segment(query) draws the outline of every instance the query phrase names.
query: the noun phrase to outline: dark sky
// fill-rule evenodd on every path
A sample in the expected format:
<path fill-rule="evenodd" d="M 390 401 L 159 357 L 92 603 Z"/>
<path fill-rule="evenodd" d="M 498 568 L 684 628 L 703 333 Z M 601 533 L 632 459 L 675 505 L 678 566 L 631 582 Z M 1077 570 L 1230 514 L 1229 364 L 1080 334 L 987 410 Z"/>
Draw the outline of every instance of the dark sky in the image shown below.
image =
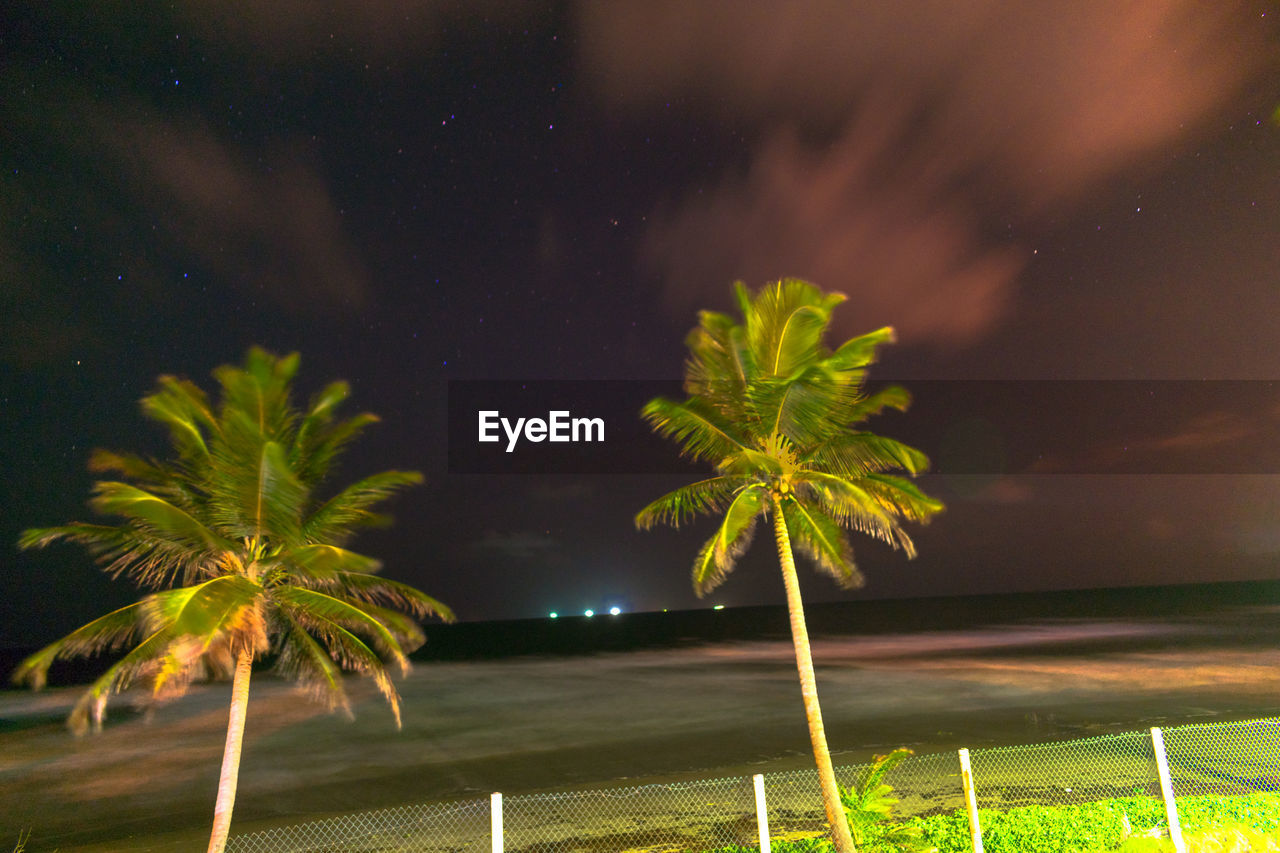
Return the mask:
<path fill-rule="evenodd" d="M 850 594 L 806 574 L 811 600 L 1280 577 L 1280 465 L 1255 463 L 1280 426 L 1280 274 L 1280 14 L 1272 4 L 1159 0 L 1139 4 L 802 2 L 783 5 L 642 0 L 573 4 L 474 2 L 69 3 L 10 2 L 0 24 L 0 342 L 2 542 L 24 528 L 86 517 L 91 447 L 162 451 L 161 436 L 138 415 L 136 401 L 166 371 L 201 381 L 253 344 L 303 353 L 302 391 L 342 376 L 354 384 L 353 407 L 385 418 L 347 458 L 345 478 L 391 467 L 420 467 L 429 482 L 396 502 L 397 525 L 361 541 L 392 576 L 418 584 L 473 621 L 620 606 L 649 609 L 781 601 L 781 586 L 763 537 L 723 588 L 705 603 L 694 600 L 686 573 L 706 529 L 634 533 L 631 514 L 681 478 L 642 474 L 450 475 L 446 410 L 448 380 L 676 378 L 697 308 L 730 308 L 730 283 L 797 275 L 848 295 L 834 330 L 843 338 L 890 323 L 900 332 L 877 374 L 895 380 L 1030 380 L 1034 404 L 989 428 L 1007 439 L 1022 417 L 1048 433 L 1057 416 L 1040 380 L 1258 380 L 1144 426 L 1139 473 L 1102 473 L 1113 433 L 1071 421 L 1077 460 L 976 478 L 933 476 L 925 486 L 948 502 L 948 512 L 918 534 L 918 560 L 855 541 L 868 587 Z M 0 645 L 41 643 L 134 594 L 102 578 L 80 551 L 62 546 L 40 554 L 0 553 Z M 1073 403 L 1106 425 L 1109 394 Z M 1223 465 L 1186 465 L 1204 451 Z"/>

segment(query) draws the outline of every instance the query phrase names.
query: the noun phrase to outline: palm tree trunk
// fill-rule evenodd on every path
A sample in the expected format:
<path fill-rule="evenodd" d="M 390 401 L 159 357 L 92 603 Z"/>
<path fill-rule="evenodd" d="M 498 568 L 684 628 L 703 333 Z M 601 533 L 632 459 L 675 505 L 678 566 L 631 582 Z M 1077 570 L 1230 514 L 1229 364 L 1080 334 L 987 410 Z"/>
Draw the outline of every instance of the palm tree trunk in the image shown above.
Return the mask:
<path fill-rule="evenodd" d="M 228 726 L 211 836 L 207 853 L 223 853 L 228 837 L 237 786 L 239 766 L 247 709 L 253 655 L 247 651 L 241 651 L 237 659 L 234 676 Z"/>
<path fill-rule="evenodd" d="M 827 743 L 820 707 L 798 579 L 780 499 L 775 495 L 773 499 L 773 510 L 776 541 L 786 593 L 792 637 L 806 715 L 826 814 L 831 830 L 836 853 L 857 853 L 844 813 Z"/>

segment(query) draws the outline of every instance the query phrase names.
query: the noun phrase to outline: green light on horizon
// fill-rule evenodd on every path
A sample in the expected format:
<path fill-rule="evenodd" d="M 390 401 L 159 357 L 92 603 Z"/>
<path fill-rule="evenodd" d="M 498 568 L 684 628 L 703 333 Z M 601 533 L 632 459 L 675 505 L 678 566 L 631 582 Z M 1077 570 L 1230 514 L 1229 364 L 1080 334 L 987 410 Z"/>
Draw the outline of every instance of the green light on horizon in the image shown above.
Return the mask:
<path fill-rule="evenodd" d="M 726 606 L 722 604 L 718 604 L 718 605 L 713 606 L 713 610 L 723 610 Z"/>
<path fill-rule="evenodd" d="M 589 618 L 594 616 L 594 611 L 590 609 L 588 609 L 584 611 L 584 616 L 588 617 Z"/>
<path fill-rule="evenodd" d="M 549 615 L 550 620 L 551 619 L 557 619 L 558 617 L 558 613 L 554 611 L 552 611 Z"/>

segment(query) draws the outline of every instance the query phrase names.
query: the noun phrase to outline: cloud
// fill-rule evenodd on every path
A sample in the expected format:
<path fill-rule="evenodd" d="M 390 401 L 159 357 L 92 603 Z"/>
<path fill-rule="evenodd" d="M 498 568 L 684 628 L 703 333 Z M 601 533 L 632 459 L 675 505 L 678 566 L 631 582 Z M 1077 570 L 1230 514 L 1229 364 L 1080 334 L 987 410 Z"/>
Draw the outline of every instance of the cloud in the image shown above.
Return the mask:
<path fill-rule="evenodd" d="M 138 181 L 149 204 L 153 205 L 168 237 L 198 257 L 223 282 L 270 297 L 281 307 L 299 314 L 358 308 L 368 299 L 369 276 L 347 231 L 342 214 L 318 170 L 306 166 L 306 157 L 286 150 L 278 156 L 255 157 L 220 138 L 198 122 L 171 123 L 154 117 L 105 125 L 103 132 Z"/>
<path fill-rule="evenodd" d="M 503 532 L 490 530 L 485 532 L 482 538 L 469 544 L 467 549 L 476 555 L 522 561 L 538 558 L 553 552 L 560 547 L 559 543 L 550 536 L 525 531 Z"/>
<path fill-rule="evenodd" d="M 581 60 L 603 99 L 641 116 L 673 104 L 712 113 L 753 139 L 749 165 L 675 201 L 657 216 L 644 256 L 662 273 L 674 305 L 722 297 L 729 279 L 800 275 L 849 294 L 858 330 L 892 320 L 906 341 L 971 342 L 1007 315 L 1029 249 L 1012 236 L 1068 211 L 1118 173 L 1129 174 L 1153 154 L 1191 138 L 1267 66 L 1274 66 L 1265 31 L 1244 3 L 1164 0 L 1140 4 L 1089 2 L 1049 5 L 990 0 L 964 4 L 830 0 L 776 4 L 663 0 L 580 4 Z"/>

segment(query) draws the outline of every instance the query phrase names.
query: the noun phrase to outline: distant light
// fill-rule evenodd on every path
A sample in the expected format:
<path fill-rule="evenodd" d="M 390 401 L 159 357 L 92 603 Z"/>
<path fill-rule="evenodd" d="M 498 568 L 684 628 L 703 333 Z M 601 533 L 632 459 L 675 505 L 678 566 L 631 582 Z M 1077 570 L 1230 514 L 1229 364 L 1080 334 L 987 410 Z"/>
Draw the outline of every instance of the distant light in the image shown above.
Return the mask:
<path fill-rule="evenodd" d="M 725 606 L 726 605 L 720 604 L 713 606 L 713 610 L 723 610 Z"/>
<path fill-rule="evenodd" d="M 558 613 L 554 611 L 553 611 L 549 613 L 549 618 L 553 619 L 557 619 L 558 617 Z"/>
<path fill-rule="evenodd" d="M 588 609 L 584 611 L 584 616 L 589 617 L 595 616 L 594 615 L 594 611 L 590 609 Z"/>
<path fill-rule="evenodd" d="M 617 606 L 612 606 L 609 611 L 610 615 L 616 616 L 621 613 L 621 609 Z"/>

